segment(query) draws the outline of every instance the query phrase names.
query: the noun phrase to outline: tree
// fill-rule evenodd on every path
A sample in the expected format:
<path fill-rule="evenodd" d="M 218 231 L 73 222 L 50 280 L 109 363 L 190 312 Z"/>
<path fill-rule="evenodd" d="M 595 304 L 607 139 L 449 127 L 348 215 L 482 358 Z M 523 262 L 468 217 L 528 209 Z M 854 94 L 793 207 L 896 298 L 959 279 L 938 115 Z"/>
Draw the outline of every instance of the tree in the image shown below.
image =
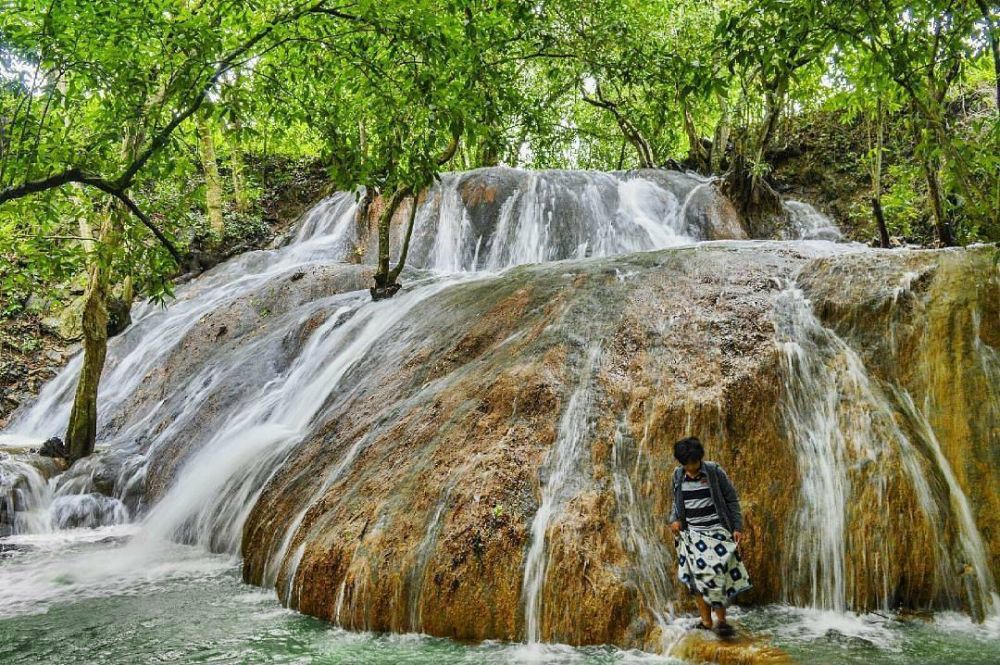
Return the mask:
<path fill-rule="evenodd" d="M 996 8 L 978 0 L 850 2 L 843 0 L 728 0 L 652 3 L 635 0 L 410 0 L 308 0 L 234 3 L 217 0 L 118 3 L 11 0 L 0 17 L 0 251 L 10 261 L 0 266 L 0 289 L 17 295 L 2 311 L 15 312 L 32 289 L 73 274 L 85 275 L 85 362 L 67 438 L 76 457 L 93 449 L 97 398 L 109 324 L 109 304 L 169 294 L 170 279 L 182 270 L 194 231 L 188 212 L 206 210 L 216 236 L 223 234 L 223 192 L 231 186 L 237 222 L 251 208 L 244 170 L 272 151 L 321 162 L 337 186 L 361 192 L 356 223 L 367 228 L 372 214 L 378 241 L 373 298 L 389 297 L 399 289 L 419 202 L 444 169 L 500 164 L 611 169 L 669 166 L 725 175 L 724 189 L 761 236 L 782 210 L 769 176 L 787 118 L 824 105 L 871 119 L 871 206 L 884 243 L 893 224 L 882 209 L 882 135 L 901 124 L 913 132 L 906 167 L 920 170 L 921 183 L 905 194 L 917 200 L 925 191 L 940 244 L 995 237 L 1000 231 L 999 112 L 959 127 L 954 120 L 956 103 L 975 80 L 1000 85 Z M 206 188 L 190 187 L 199 164 Z"/>
<path fill-rule="evenodd" d="M 481 160 L 494 161 L 503 117 L 526 107 L 520 88 L 512 84 L 522 54 L 533 46 L 528 36 L 536 19 L 530 3 L 451 3 L 438 0 L 424 0 L 403 5 L 377 3 L 353 5 L 349 15 L 337 10 L 347 27 L 319 21 L 305 21 L 299 38 L 279 47 L 280 56 L 255 71 L 269 95 L 282 94 L 289 102 L 283 108 L 285 123 L 304 122 L 315 128 L 324 141 L 324 158 L 333 181 L 345 189 L 366 188 L 358 207 L 366 213 L 376 194 L 381 197 L 381 211 L 376 227 L 378 251 L 372 298 L 392 297 L 400 289 L 398 278 L 405 264 L 415 216 L 416 200 L 458 152 L 459 145 L 474 146 Z M 397 212 L 406 200 L 411 200 L 395 268 L 391 262 L 390 229 Z"/>
<path fill-rule="evenodd" d="M 137 204 L 132 190 L 142 186 L 144 177 L 168 174 L 172 163 L 163 156 L 170 152 L 173 136 L 199 109 L 223 76 L 252 57 L 265 53 L 284 37 L 284 31 L 316 6 L 307 4 L 282 11 L 275 5 L 235 10 L 229 3 L 201 3 L 168 12 L 155 2 L 72 5 L 19 0 L 0 24 L 3 48 L 15 66 L 32 72 L 29 81 L 9 90 L 4 103 L 14 109 L 5 122 L 0 165 L 0 205 L 35 195 L 64 196 L 68 185 L 77 185 L 110 195 L 116 204 L 103 204 L 95 251 L 90 252 L 84 312 L 84 360 L 66 438 L 72 458 L 77 459 L 93 451 L 96 431 L 96 401 L 106 352 L 108 287 L 113 264 L 121 255 L 129 218 L 142 224 L 179 266 L 183 258 L 171 239 Z M 153 281 L 165 285 L 160 273 Z"/>
<path fill-rule="evenodd" d="M 204 173 L 206 205 L 210 227 L 215 237 L 216 242 L 221 241 L 225 233 L 224 214 L 223 187 L 218 164 L 212 127 L 206 114 L 201 114 L 197 120 L 197 129 L 201 160 Z"/>
<path fill-rule="evenodd" d="M 947 209 L 940 174 L 947 164 L 954 171 L 966 195 L 977 201 L 980 208 L 989 207 L 989 195 L 979 184 L 968 161 L 955 144 L 949 121 L 948 96 L 976 49 L 971 38 L 976 31 L 976 22 L 984 16 L 971 2 L 960 0 L 923 0 L 919 2 L 886 1 L 879 3 L 836 2 L 827 16 L 827 26 L 849 47 L 865 49 L 870 55 L 873 64 L 905 93 L 916 118 L 917 151 L 926 182 L 928 199 L 931 206 L 940 244 L 946 246 L 957 244 Z"/>
<path fill-rule="evenodd" d="M 733 154 L 725 189 L 743 215 L 752 220 L 771 217 L 780 212 L 780 198 L 765 180 L 769 168 L 766 155 L 775 137 L 783 110 L 795 79 L 805 68 L 816 65 L 828 54 L 833 44 L 833 36 L 824 19 L 826 8 L 822 1 L 759 0 L 723 14 L 715 32 L 727 56 L 729 70 L 736 79 L 740 91 L 736 112 L 740 120 L 735 130 Z"/>

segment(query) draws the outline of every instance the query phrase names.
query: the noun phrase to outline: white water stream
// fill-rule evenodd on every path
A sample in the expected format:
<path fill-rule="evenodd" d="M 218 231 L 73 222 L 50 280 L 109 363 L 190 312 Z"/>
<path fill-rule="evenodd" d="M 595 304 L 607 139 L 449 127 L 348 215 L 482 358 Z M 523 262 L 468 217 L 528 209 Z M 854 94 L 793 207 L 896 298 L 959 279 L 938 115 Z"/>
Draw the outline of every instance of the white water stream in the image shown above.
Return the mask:
<path fill-rule="evenodd" d="M 785 384 L 784 420 L 798 453 L 801 505 L 788 549 L 789 568 L 798 578 L 785 591 L 788 601 L 824 610 L 843 612 L 855 604 L 847 585 L 847 513 L 859 500 L 862 487 L 854 487 L 854 482 L 862 483 L 876 502 L 864 504 L 862 510 L 876 516 L 886 512 L 887 480 L 897 454 L 933 535 L 938 559 L 937 583 L 954 599 L 962 592 L 954 571 L 968 565 L 974 569 L 974 600 L 988 617 L 997 614 L 996 587 L 987 562 L 988 556 L 965 495 L 926 420 L 908 395 L 890 386 L 905 415 L 916 427 L 922 445 L 915 445 L 899 426 L 891 401 L 869 375 L 861 358 L 833 331 L 819 323 L 802 291 L 792 286 L 781 292 L 775 302 L 774 319 Z M 943 515 L 933 496 L 918 450 L 932 450 L 927 466 L 938 471 L 948 486 L 950 509 Z M 963 556 L 957 560 L 947 552 L 938 530 L 946 523 L 956 523 Z M 881 608 L 891 610 L 887 563 L 882 564 Z M 889 538 L 881 538 L 879 558 L 883 563 L 893 560 Z M 796 589 L 808 588 L 806 596 L 798 595 Z"/>
<path fill-rule="evenodd" d="M 562 504 L 569 498 L 573 480 L 577 476 L 581 455 L 585 453 L 588 433 L 590 428 L 591 401 L 593 397 L 592 378 L 600 358 L 600 348 L 589 349 L 579 371 L 578 383 L 569 398 L 559 422 L 556 439 L 543 467 L 542 475 L 541 502 L 533 518 L 530 529 L 531 539 L 525 559 L 525 569 L 522 593 L 525 605 L 526 638 L 529 643 L 541 642 L 542 601 L 547 561 L 547 533 L 554 516 Z"/>
<path fill-rule="evenodd" d="M 346 258 L 356 243 L 356 195 L 340 192 L 319 203 L 303 218 L 292 241 L 283 248 L 243 254 L 178 287 L 175 297 L 165 309 L 151 303 L 134 306 L 132 327 L 111 342 L 100 394 L 98 450 L 124 456 L 112 499 L 96 493 L 87 460 L 73 478 L 46 482 L 34 467 L 4 453 L 0 500 L 12 516 L 16 533 L 43 533 L 69 526 L 113 525 L 129 519 L 126 491 L 139 494 L 150 465 L 181 438 L 190 454 L 159 502 L 143 511 L 142 527 L 131 539 L 129 557 L 142 548 L 156 550 L 164 540 L 176 539 L 218 551 L 237 552 L 243 523 L 261 488 L 292 448 L 309 433 L 313 417 L 342 387 L 339 382 L 387 330 L 400 323 L 416 305 L 477 269 L 492 271 L 527 262 L 650 249 L 690 242 L 698 233 L 685 219 L 692 195 L 704 182 L 678 173 L 665 184 L 636 177 L 589 172 L 500 172 L 514 181 L 497 219 L 476 219 L 477 236 L 471 236 L 470 212 L 460 195 L 461 175 L 446 175 L 418 214 L 411 264 L 434 270 L 439 276 L 421 283 L 411 281 L 406 291 L 390 302 L 370 303 L 365 292 L 353 292 L 302 302 L 215 358 L 199 358 L 186 352 L 188 343 L 221 312 L 261 306 L 275 285 Z M 0 439 L 0 446 L 16 452 L 65 430 L 81 359 L 78 355 L 48 384 L 30 407 L 17 414 Z M 276 351 L 287 339 L 319 316 L 321 321 L 288 363 Z M 305 510 L 294 521 L 268 565 L 267 582 L 273 582 Z M 164 383 L 164 364 L 191 362 L 189 375 L 174 383 Z M 352 462 L 350 451 L 319 488 L 328 487 Z M 293 578 L 301 552 L 295 552 L 286 572 Z"/>

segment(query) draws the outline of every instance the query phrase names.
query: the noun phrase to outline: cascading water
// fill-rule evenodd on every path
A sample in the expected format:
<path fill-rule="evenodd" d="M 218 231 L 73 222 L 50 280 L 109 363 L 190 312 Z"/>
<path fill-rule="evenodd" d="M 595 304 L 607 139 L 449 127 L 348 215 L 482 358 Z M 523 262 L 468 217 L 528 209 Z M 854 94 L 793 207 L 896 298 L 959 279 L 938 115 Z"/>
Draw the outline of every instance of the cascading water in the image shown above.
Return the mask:
<path fill-rule="evenodd" d="M 984 542 L 973 517 L 968 498 L 958 482 L 951 465 L 943 453 L 939 442 L 923 413 L 917 408 L 909 394 L 904 392 L 898 395 L 898 400 L 906 413 L 917 426 L 918 433 L 931 450 L 934 461 L 947 483 L 950 508 L 958 527 L 959 540 L 962 556 L 963 579 L 967 581 L 967 588 L 962 590 L 969 594 L 969 605 L 972 613 L 981 617 L 996 616 L 1000 611 L 1000 597 L 989 564 L 989 559 Z M 967 566 L 972 571 L 966 572 Z"/>
<path fill-rule="evenodd" d="M 3 442 L 20 446 L 0 455 L 0 512 L 8 532 L 87 540 L 81 533 L 108 533 L 115 546 L 99 564 L 85 554 L 68 569 L 87 596 L 115 586 L 105 578 L 186 567 L 180 543 L 195 544 L 197 550 L 239 554 L 247 521 L 263 492 L 288 468 L 288 459 L 359 396 L 361 376 L 380 361 L 389 339 L 408 340 L 424 308 L 480 280 L 528 280 L 525 268 L 495 276 L 513 266 L 675 248 L 705 284 L 720 277 L 718 269 L 698 269 L 701 251 L 719 252 L 738 264 L 743 251 L 801 262 L 842 251 L 826 243 L 751 243 L 710 179 L 673 172 L 531 172 L 499 168 L 444 176 L 428 193 L 417 213 L 408 266 L 421 271 L 394 300 L 372 304 L 365 292 L 371 269 L 342 261 L 373 256 L 371 238 L 357 236 L 355 193 L 341 193 L 324 200 L 304 217 L 288 246 L 238 257 L 181 286 L 169 306 L 136 305 L 131 328 L 112 341 L 101 387 L 98 455 L 49 480 L 22 457 L 23 446 L 63 432 L 80 361 L 76 358 L 44 390 L 33 406 L 17 414 Z M 997 608 L 986 546 L 969 503 L 920 410 L 898 405 L 907 398 L 872 378 L 849 344 L 821 324 L 801 290 L 791 286 L 769 299 L 785 387 L 782 414 L 802 478 L 787 553 L 792 580 L 783 588 L 787 601 L 841 612 L 860 606 L 858 575 L 879 587 L 877 607 L 886 608 L 893 594 L 892 544 L 851 536 L 851 504 L 861 496 L 876 503 L 897 478 L 878 469 L 883 460 L 898 460 L 926 525 L 956 525 L 962 560 L 936 549 L 935 602 L 964 595 L 950 569 L 967 562 L 976 575 L 972 593 L 985 608 Z M 623 560 L 614 565 L 667 642 L 684 633 L 672 627 L 677 597 L 670 551 L 652 501 L 664 458 L 654 456 L 658 433 L 632 435 L 622 420 L 614 438 L 597 440 L 602 382 L 630 370 L 611 366 L 597 379 L 619 322 L 610 319 L 592 330 L 562 331 L 575 345 L 553 440 L 540 470 L 539 504 L 524 516 L 523 569 L 515 572 L 523 621 L 516 635 L 539 643 L 557 609 L 551 606 L 553 537 L 581 488 L 595 482 L 587 468 L 596 447 L 606 444 L 611 454 L 603 489 L 614 497 Z M 344 447 L 292 506 L 262 560 L 262 584 L 279 588 L 286 605 L 300 607 L 311 539 L 331 525 L 312 518 L 369 453 L 382 430 L 373 427 Z M 454 512 L 463 511 L 461 481 L 457 476 L 431 501 L 400 573 L 398 629 L 425 630 L 429 624 L 422 601 L 442 592 L 433 570 Z M 381 580 L 342 578 L 332 585 L 324 616 L 338 622 L 373 611 L 366 603 Z M 804 204 L 788 202 L 791 238 L 839 238 L 829 221 Z M 37 592 L 49 604 L 59 595 L 56 577 L 35 571 L 7 581 L 22 600 Z M 612 283 L 662 260 L 656 256 L 639 257 L 630 267 L 610 261 L 599 270 Z M 986 368 L 1000 372 L 993 348 L 983 341 L 977 351 Z M 378 513 L 362 535 L 381 537 L 390 524 Z M 571 283 L 529 311 L 558 308 Z M 851 557 L 859 546 L 872 560 L 861 574 Z M 665 321 L 682 320 L 686 312 L 658 311 Z M 524 331 L 515 331 L 503 344 L 519 345 Z M 949 488 L 947 505 L 939 500 L 941 482 Z M 589 315 L 596 319 L 612 309 L 599 306 Z M 714 306 L 725 307 L 725 288 Z M 485 343 L 473 335 L 468 346 Z"/>
<path fill-rule="evenodd" d="M 312 264 L 334 261 L 345 255 L 353 228 L 356 204 L 352 193 L 339 193 L 317 205 L 306 217 L 294 243 L 283 249 L 248 253 L 238 256 L 177 289 L 175 298 L 166 309 L 150 302 L 136 305 L 132 314 L 133 326 L 112 344 L 102 379 L 99 427 L 106 425 L 142 387 L 143 382 L 153 375 L 191 330 L 209 314 L 260 291 L 276 280 Z M 62 434 L 67 423 L 76 380 L 82 360 L 78 355 L 44 388 L 31 408 L 15 417 L 8 428 L 7 434 L 36 440 Z M 102 435 L 102 443 L 112 447 L 117 441 L 107 441 Z"/>
<path fill-rule="evenodd" d="M 785 291 L 776 301 L 776 326 L 786 382 L 785 390 L 788 400 L 785 412 L 788 425 L 798 449 L 798 458 L 804 467 L 801 471 L 801 508 L 797 519 L 795 540 L 792 548 L 799 575 L 807 578 L 810 590 L 808 601 L 812 606 L 839 611 L 846 609 L 845 559 L 845 512 L 850 494 L 847 443 L 839 425 L 838 409 L 840 397 L 835 369 L 828 367 L 829 354 L 839 354 L 843 349 L 831 341 L 831 334 L 817 322 L 800 290 Z M 852 443 L 864 445 L 866 441 L 856 438 Z"/>
<path fill-rule="evenodd" d="M 546 552 L 547 532 L 553 518 L 560 506 L 568 497 L 574 477 L 579 474 L 580 458 L 585 449 L 593 391 L 592 378 L 600 358 L 600 349 L 595 347 L 589 350 L 581 368 L 579 382 L 570 397 L 561 417 L 556 440 L 544 467 L 540 505 L 532 520 L 530 531 L 531 538 L 525 561 L 523 588 L 526 635 L 528 643 L 538 643 L 541 637 L 542 600 L 546 574 Z"/>
<path fill-rule="evenodd" d="M 640 496 L 637 486 L 648 485 L 649 478 L 656 474 L 650 467 L 649 457 L 643 455 L 643 448 L 649 433 L 648 422 L 637 450 L 624 425 L 619 425 L 615 435 L 613 452 L 615 463 L 613 482 L 616 498 L 622 508 L 623 541 L 631 553 L 636 566 L 636 582 L 650 611 L 660 628 L 664 650 L 667 654 L 679 637 L 671 625 L 674 612 L 674 603 L 671 597 L 671 576 L 675 564 L 671 553 L 657 532 L 657 519 L 652 513 L 648 500 Z"/>
<path fill-rule="evenodd" d="M 174 536 L 187 520 L 195 519 L 193 536 L 202 539 L 229 532 L 223 542 L 228 552 L 236 549 L 245 516 L 254 503 L 252 494 L 277 467 L 289 448 L 302 439 L 313 417 L 339 384 L 345 373 L 379 341 L 382 332 L 401 320 L 424 299 L 448 285 L 445 280 L 405 294 L 397 300 L 370 306 L 355 293 L 344 296 L 349 302 L 341 306 L 318 328 L 292 366 L 284 375 L 265 384 L 257 395 L 250 396 L 247 406 L 221 427 L 181 471 L 186 482 L 177 484 L 151 511 L 147 521 L 149 531 L 166 538 Z"/>
<path fill-rule="evenodd" d="M 36 467 L 14 458 L 8 453 L 0 452 L 0 537 L 20 533 L 44 533 L 52 528 L 44 508 L 51 503 L 51 489 L 42 474 Z"/>
<path fill-rule="evenodd" d="M 443 175 L 440 182 L 430 189 L 416 219 L 407 264 L 447 272 L 479 270 L 495 271 L 515 265 L 594 256 L 607 256 L 687 244 L 699 240 L 746 237 L 707 178 L 675 172 L 649 171 L 614 173 L 575 171 L 548 171 L 536 172 L 499 168 Z"/>
<path fill-rule="evenodd" d="M 808 204 L 793 200 L 786 200 L 783 205 L 790 222 L 790 227 L 785 235 L 790 239 L 821 240 L 837 241 L 841 239 L 842 235 L 838 227 L 827 217 Z"/>
<path fill-rule="evenodd" d="M 784 370 L 786 399 L 781 413 L 797 450 L 801 476 L 801 502 L 788 555 L 799 580 L 786 590 L 786 597 L 814 607 L 842 612 L 863 603 L 848 586 L 848 565 L 857 563 L 848 556 L 847 518 L 852 504 L 861 501 L 863 488 L 875 503 L 864 503 L 863 511 L 876 516 L 886 512 L 888 470 L 897 455 L 932 534 L 938 566 L 936 583 L 952 601 L 960 594 L 953 571 L 969 562 L 975 571 L 972 608 L 983 608 L 987 614 L 995 612 L 995 584 L 989 569 L 984 543 L 969 510 L 968 501 L 926 420 L 915 407 L 909 395 L 889 386 L 904 416 L 912 423 L 921 440 L 917 446 L 900 427 L 895 407 L 869 375 L 860 357 L 833 331 L 823 326 L 813 314 L 811 305 L 800 289 L 791 286 L 778 295 L 774 312 L 777 341 Z M 880 552 L 881 578 L 878 606 L 888 611 L 891 591 L 887 579 L 894 553 L 886 548 L 890 540 L 883 536 L 890 523 L 883 523 L 867 550 Z M 950 498 L 948 514 L 943 517 L 929 485 L 918 450 L 929 450 L 925 465 L 941 473 L 947 484 Z M 956 523 L 964 559 L 955 561 L 936 535 L 940 527 L 953 519 Z M 804 588 L 809 594 L 796 596 Z"/>
<path fill-rule="evenodd" d="M 316 401 L 301 398 L 317 362 L 358 332 L 356 321 L 331 336 L 327 332 L 362 308 L 364 297 L 346 294 L 336 302 L 304 303 L 299 317 L 286 317 L 283 327 L 231 352 L 228 358 L 203 362 L 190 379 L 156 402 L 146 397 L 150 379 L 183 353 L 184 341 L 216 313 L 249 300 L 305 268 L 346 258 L 355 242 L 357 194 L 340 192 L 319 203 L 303 219 L 293 241 L 282 249 L 244 254 L 177 288 L 176 298 L 165 309 L 147 303 L 135 306 L 132 328 L 112 342 L 103 378 L 99 416 L 99 449 L 131 451 L 148 460 L 195 425 L 205 443 L 189 447 L 212 459 L 210 476 L 181 502 L 170 496 L 152 511 L 150 524 L 162 524 L 160 536 L 185 527 L 185 537 L 231 551 L 236 545 L 247 503 L 269 472 L 259 456 L 265 454 L 271 465 L 278 464 L 283 451 L 301 439 L 310 418 L 329 392 L 318 392 Z M 689 241 L 698 234 L 685 218 L 692 198 L 706 183 L 681 174 L 662 175 L 660 184 L 641 177 L 575 172 L 535 173 L 497 170 L 499 182 L 513 183 L 497 220 L 463 202 L 460 190 L 464 178 L 446 174 L 418 215 L 410 264 L 449 273 L 481 268 L 493 270 L 528 262 L 658 248 Z M 64 431 L 81 360 L 78 356 L 45 388 L 33 406 L 14 417 L 7 438 L 36 442 Z M 283 374 L 263 370 L 252 381 L 241 375 L 242 396 L 219 395 L 236 380 L 230 367 L 248 362 L 321 310 L 335 310 L 292 369 Z M 408 297 L 395 300 L 397 316 L 377 319 L 360 333 L 368 341 L 354 346 L 362 357 L 381 330 L 402 318 Z M 53 498 L 30 468 L 20 473 L 32 475 L 30 497 L 20 503 L 42 504 L 28 512 L 44 513 Z M 148 465 L 129 460 L 130 477 L 115 485 L 141 484 Z M 101 509 L 94 500 L 76 506 L 78 512 L 87 504 L 114 524 L 128 511 Z M 207 428 L 205 404 L 222 400 L 228 408 Z M 65 494 L 89 492 L 87 483 L 66 488 Z M 366 322 L 376 308 L 369 305 L 358 319 Z M 66 515 L 68 498 L 60 500 L 60 512 Z M 190 469 L 207 465 L 200 455 Z M 712 212 L 699 209 L 695 222 Z M 174 506 L 178 512 L 167 517 L 168 506 Z M 88 523 L 78 514 L 73 523 Z M 475 237 L 469 216 L 475 217 Z M 143 409 L 129 408 L 138 401 Z"/>

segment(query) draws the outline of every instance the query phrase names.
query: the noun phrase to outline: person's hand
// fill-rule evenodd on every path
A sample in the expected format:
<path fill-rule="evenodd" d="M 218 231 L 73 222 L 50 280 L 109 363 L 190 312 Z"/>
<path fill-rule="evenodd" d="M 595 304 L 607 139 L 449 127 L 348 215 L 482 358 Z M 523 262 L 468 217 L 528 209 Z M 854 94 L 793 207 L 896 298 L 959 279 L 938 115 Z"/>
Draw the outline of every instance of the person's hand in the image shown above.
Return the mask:
<path fill-rule="evenodd" d="M 670 524 L 671 531 L 676 535 L 680 533 L 681 529 L 681 525 L 680 521 L 675 521 Z"/>
<path fill-rule="evenodd" d="M 734 531 L 732 534 L 734 542 L 738 545 L 745 540 L 744 532 L 740 531 Z"/>

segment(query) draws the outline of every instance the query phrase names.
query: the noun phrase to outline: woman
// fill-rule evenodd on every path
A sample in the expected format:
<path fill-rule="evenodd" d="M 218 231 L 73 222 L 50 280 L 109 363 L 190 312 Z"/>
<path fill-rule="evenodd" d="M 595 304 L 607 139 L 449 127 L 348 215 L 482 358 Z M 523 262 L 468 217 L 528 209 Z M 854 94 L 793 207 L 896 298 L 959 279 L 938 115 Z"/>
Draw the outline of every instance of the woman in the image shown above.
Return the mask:
<path fill-rule="evenodd" d="M 678 554 L 678 576 L 695 596 L 702 619 L 695 627 L 706 630 L 716 629 L 721 636 L 733 635 L 734 630 L 726 620 L 726 608 L 736 595 L 752 587 L 738 550 L 739 544 L 745 540 L 739 498 L 725 471 L 716 463 L 704 460 L 704 447 L 697 437 L 689 437 L 674 443 L 674 455 L 680 465 L 673 475 L 673 507 L 669 518 Z M 713 610 L 718 623 L 713 625 Z"/>

